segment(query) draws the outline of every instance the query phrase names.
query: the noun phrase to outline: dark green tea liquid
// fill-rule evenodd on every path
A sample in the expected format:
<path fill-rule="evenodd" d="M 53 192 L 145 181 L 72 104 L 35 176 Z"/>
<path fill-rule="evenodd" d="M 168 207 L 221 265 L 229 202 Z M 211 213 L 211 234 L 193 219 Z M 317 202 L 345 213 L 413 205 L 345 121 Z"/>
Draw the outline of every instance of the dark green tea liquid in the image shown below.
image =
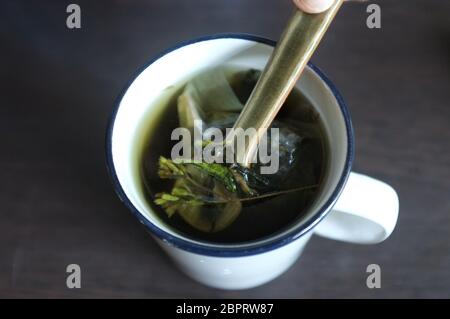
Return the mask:
<path fill-rule="evenodd" d="M 277 120 L 296 130 L 302 138 L 298 153 L 295 157 L 295 164 L 289 173 L 289 177 L 280 185 L 275 185 L 281 189 L 289 189 L 297 186 L 318 185 L 313 189 L 281 195 L 267 199 L 244 203 L 242 211 L 235 221 L 228 227 L 221 231 L 213 233 L 206 233 L 195 229 L 189 225 L 177 214 L 169 218 L 162 208 L 153 203 L 154 195 L 159 192 L 170 191 L 174 181 L 161 180 L 157 173 L 159 156 L 170 157 L 172 146 L 178 141 L 171 141 L 171 132 L 179 126 L 177 111 L 177 99 L 183 86 L 170 88 L 170 95 L 165 98 L 160 107 L 161 111 L 160 115 L 146 124 L 152 128 L 144 137 L 142 151 L 138 156 L 140 177 L 145 195 L 148 202 L 161 220 L 179 233 L 192 239 L 222 244 L 251 242 L 281 232 L 302 218 L 320 191 L 322 182 L 328 166 L 328 142 L 320 116 L 308 100 L 298 89 L 294 89 L 277 116 Z M 234 69 L 226 69 L 227 77 L 235 93 L 244 105 L 257 81 L 248 76 L 248 72 Z"/>

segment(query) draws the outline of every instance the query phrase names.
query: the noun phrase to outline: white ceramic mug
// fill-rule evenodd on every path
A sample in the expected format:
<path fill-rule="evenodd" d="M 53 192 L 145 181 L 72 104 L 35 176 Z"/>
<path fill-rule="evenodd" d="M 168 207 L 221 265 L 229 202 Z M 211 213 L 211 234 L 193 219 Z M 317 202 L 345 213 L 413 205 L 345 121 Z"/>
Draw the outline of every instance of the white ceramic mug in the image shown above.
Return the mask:
<path fill-rule="evenodd" d="M 144 197 L 136 172 L 136 160 L 131 154 L 131 147 L 135 141 L 137 126 L 143 116 L 152 116 L 156 111 L 154 102 L 164 89 L 189 78 L 194 74 L 204 69 L 225 64 L 248 68 L 262 69 L 273 50 L 274 42 L 251 35 L 233 34 L 206 37 L 186 42 L 165 52 L 147 64 L 129 84 L 119 99 L 110 121 L 106 140 L 107 166 L 118 196 L 140 221 L 148 228 L 162 248 L 166 251 L 184 273 L 205 285 L 225 289 L 244 289 L 260 285 L 273 279 L 283 273 L 296 261 L 312 234 L 352 243 L 373 244 L 385 240 L 394 229 L 397 219 L 399 205 L 397 195 L 393 188 L 382 182 L 369 177 L 351 172 L 354 148 L 353 131 L 348 111 L 342 98 L 332 83 L 318 68 L 311 64 L 305 69 L 298 86 L 313 104 L 323 120 L 330 144 L 330 163 L 323 187 L 315 202 L 302 220 L 290 226 L 287 230 L 259 241 L 245 244 L 227 245 L 212 244 L 187 238 L 159 220 Z"/>

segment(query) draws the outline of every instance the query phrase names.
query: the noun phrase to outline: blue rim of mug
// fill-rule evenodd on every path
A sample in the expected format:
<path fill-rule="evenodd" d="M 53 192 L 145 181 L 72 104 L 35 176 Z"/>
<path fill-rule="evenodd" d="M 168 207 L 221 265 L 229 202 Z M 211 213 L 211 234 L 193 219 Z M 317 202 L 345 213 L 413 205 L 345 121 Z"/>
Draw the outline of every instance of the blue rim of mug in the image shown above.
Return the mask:
<path fill-rule="evenodd" d="M 106 165 L 111 181 L 119 198 L 138 220 L 160 239 L 168 244 L 190 252 L 202 255 L 221 257 L 241 257 L 264 253 L 286 245 L 298 239 L 314 228 L 328 213 L 336 201 L 343 189 L 350 173 L 354 156 L 354 133 L 348 109 L 341 95 L 330 79 L 316 66 L 309 61 L 308 67 L 313 70 L 329 88 L 337 101 L 345 122 L 348 146 L 344 168 L 334 191 L 324 204 L 318 209 L 316 213 L 303 223 L 287 231 L 281 236 L 273 234 L 277 237 L 272 240 L 264 238 L 254 243 L 244 243 L 228 247 L 200 241 L 190 241 L 170 234 L 148 220 L 131 202 L 122 188 L 115 170 L 112 153 L 112 138 L 115 119 L 123 96 L 134 81 L 146 68 L 165 55 L 182 47 L 205 41 L 221 39 L 242 39 L 264 44 L 274 47 L 277 42 L 260 36 L 242 33 L 230 33 L 205 36 L 185 41 L 166 50 L 155 56 L 136 72 L 123 89 L 116 100 L 113 111 L 109 120 L 106 135 Z"/>

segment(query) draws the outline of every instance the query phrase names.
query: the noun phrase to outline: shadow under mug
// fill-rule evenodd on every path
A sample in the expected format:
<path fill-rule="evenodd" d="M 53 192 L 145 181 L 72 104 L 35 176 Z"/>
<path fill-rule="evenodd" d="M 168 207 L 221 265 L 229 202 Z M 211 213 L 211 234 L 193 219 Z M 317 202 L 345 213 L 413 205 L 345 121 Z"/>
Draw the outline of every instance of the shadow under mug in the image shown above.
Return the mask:
<path fill-rule="evenodd" d="M 323 120 L 330 144 L 330 158 L 328 172 L 321 191 L 303 219 L 281 232 L 255 242 L 239 244 L 212 244 L 187 238 L 157 218 L 145 197 L 136 172 L 136 159 L 131 154 L 138 124 L 143 116 L 150 116 L 157 111 L 154 102 L 165 88 L 184 81 L 202 70 L 219 65 L 228 65 L 243 68 L 263 69 L 274 48 L 275 42 L 257 36 L 238 34 L 230 34 L 204 37 L 183 43 L 167 51 L 150 61 L 130 82 L 119 99 L 110 120 L 106 143 L 107 167 L 117 194 L 134 215 L 147 227 L 157 241 L 185 274 L 206 285 L 224 289 L 242 289 L 254 287 L 274 279 L 288 269 L 297 259 L 313 233 L 324 237 L 353 243 L 370 244 L 381 242 L 390 235 L 396 224 L 399 205 L 396 192 L 387 184 L 369 177 L 351 172 L 354 147 L 353 131 L 349 114 L 343 99 L 329 79 L 313 64 L 308 65 L 297 85 L 312 103 Z"/>

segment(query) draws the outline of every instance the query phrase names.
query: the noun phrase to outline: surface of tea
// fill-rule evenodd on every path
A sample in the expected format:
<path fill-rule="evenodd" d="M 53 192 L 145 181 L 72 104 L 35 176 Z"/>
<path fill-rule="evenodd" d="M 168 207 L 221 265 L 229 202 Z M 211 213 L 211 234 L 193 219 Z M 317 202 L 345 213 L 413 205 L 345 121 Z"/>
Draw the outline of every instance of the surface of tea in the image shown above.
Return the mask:
<path fill-rule="evenodd" d="M 138 155 L 139 176 L 147 200 L 162 221 L 186 237 L 213 243 L 240 243 L 258 240 L 284 230 L 302 218 L 318 193 L 328 165 L 328 143 L 320 117 L 306 97 L 298 89 L 294 89 L 286 101 L 272 126 L 279 128 L 280 135 L 279 144 L 279 168 L 276 174 L 262 176 L 263 182 L 251 182 L 252 173 L 241 172 L 243 177 L 255 191 L 256 195 L 269 194 L 265 196 L 254 196 L 249 199 L 239 200 L 239 208 L 235 216 L 224 216 L 231 219 L 225 223 L 221 221 L 223 227 L 209 230 L 210 225 L 197 225 L 195 220 L 191 220 L 190 211 L 181 213 L 165 209 L 155 203 L 155 197 L 162 193 L 169 194 L 174 188 L 174 179 L 161 179 L 161 156 L 170 160 L 171 149 L 177 141 L 171 141 L 171 132 L 180 125 L 180 102 L 191 84 L 202 87 L 194 93 L 201 96 L 207 107 L 208 125 L 221 128 L 232 127 L 239 113 L 238 105 L 244 105 L 257 81 L 260 72 L 255 70 L 238 70 L 234 68 L 220 69 L 227 82 L 228 88 L 218 88 L 214 85 L 208 86 L 216 80 L 200 81 L 206 77 L 201 74 L 184 84 L 177 87 L 168 88 L 164 98 L 159 102 L 158 108 L 162 111 L 143 125 L 148 127 L 147 132 L 141 136 L 142 146 Z M 226 113 L 214 111 L 214 104 L 223 103 L 225 99 L 232 110 Z M 202 205 L 203 214 L 217 214 L 215 204 Z M 236 101 L 230 101 L 230 92 L 236 97 Z M 226 97 L 222 91 L 230 89 Z"/>

